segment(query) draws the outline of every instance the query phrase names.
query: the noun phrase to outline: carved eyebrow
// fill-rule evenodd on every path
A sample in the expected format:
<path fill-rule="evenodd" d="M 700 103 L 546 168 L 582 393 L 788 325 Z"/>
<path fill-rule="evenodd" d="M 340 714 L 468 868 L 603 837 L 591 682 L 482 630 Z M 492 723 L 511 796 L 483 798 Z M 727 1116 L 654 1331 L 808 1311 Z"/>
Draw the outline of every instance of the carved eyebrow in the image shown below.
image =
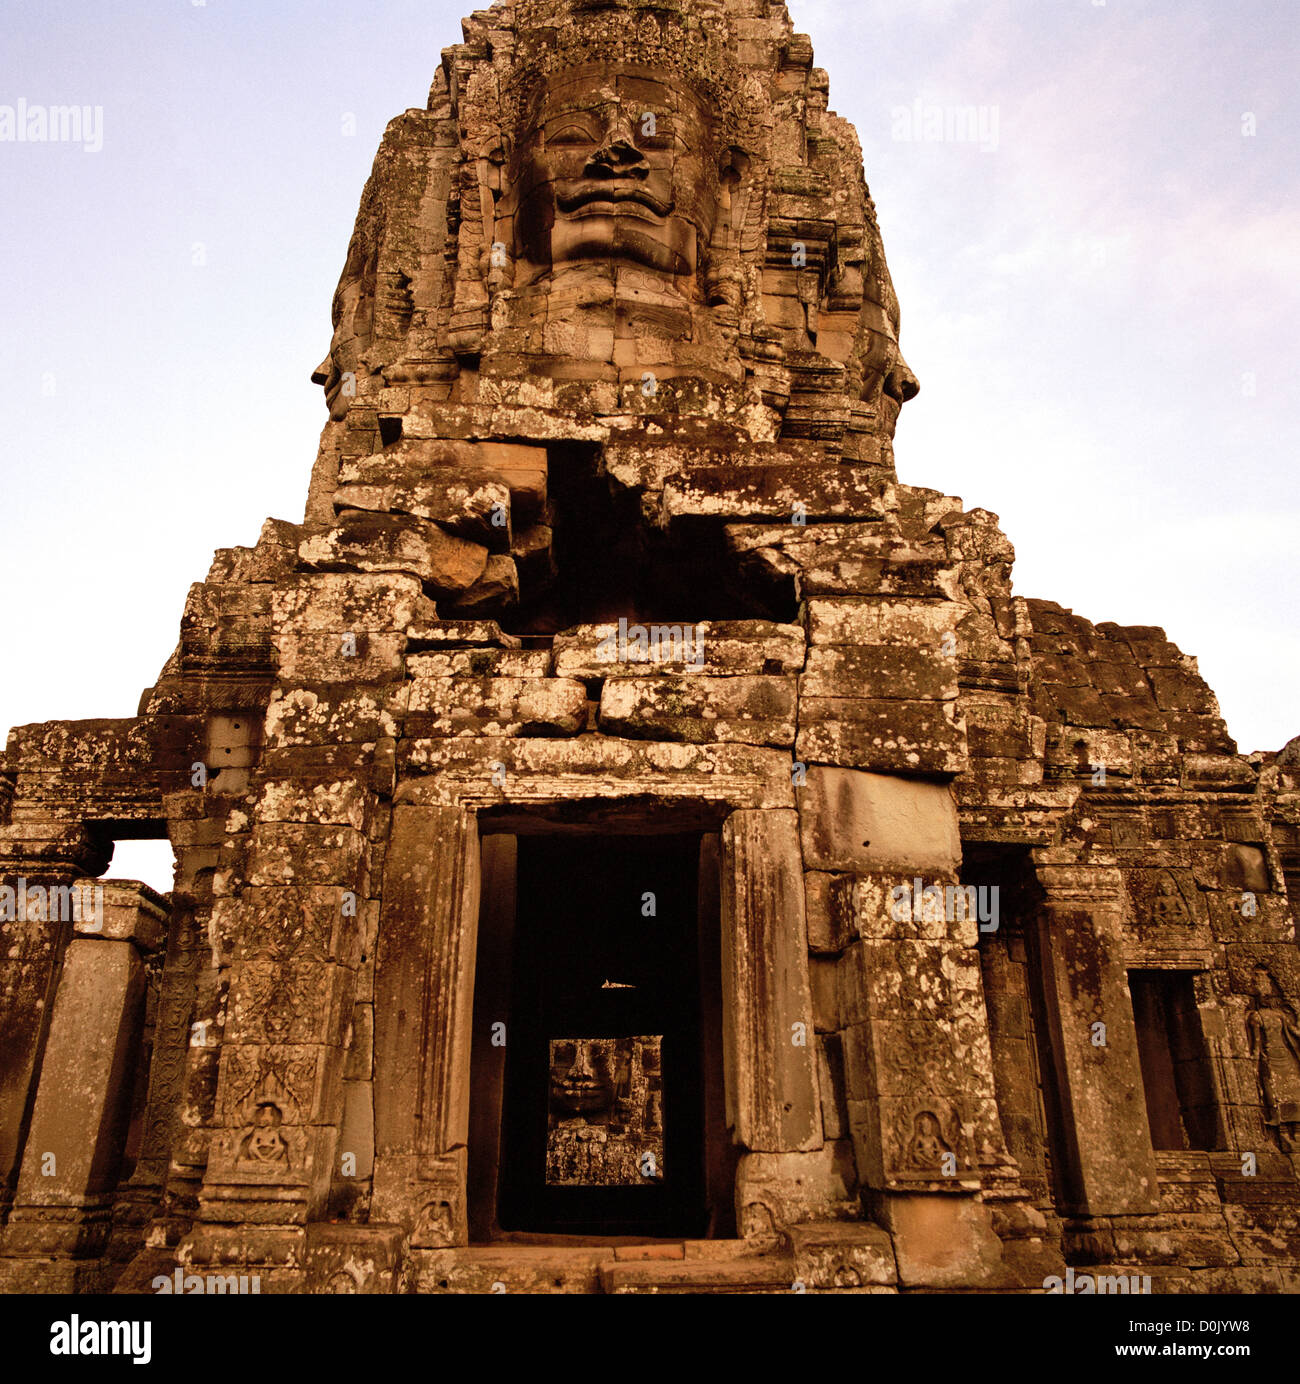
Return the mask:
<path fill-rule="evenodd" d="M 588 139 L 599 138 L 594 128 L 594 122 L 589 118 L 580 118 L 586 113 L 574 112 L 555 118 L 545 126 L 545 137 L 548 141 L 556 139 L 568 133 L 577 133 Z"/>

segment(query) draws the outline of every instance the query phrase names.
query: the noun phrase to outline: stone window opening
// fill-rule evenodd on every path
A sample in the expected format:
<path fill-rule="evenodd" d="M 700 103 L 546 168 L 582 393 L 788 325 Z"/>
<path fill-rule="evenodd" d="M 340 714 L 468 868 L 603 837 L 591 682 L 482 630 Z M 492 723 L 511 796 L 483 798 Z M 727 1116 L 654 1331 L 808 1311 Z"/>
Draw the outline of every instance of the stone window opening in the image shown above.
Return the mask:
<path fill-rule="evenodd" d="M 130 821 L 102 823 L 98 832 L 105 841 L 109 861 L 99 881 L 124 885 L 142 884 L 156 896 L 154 904 L 170 913 L 177 866 L 175 851 L 167 834 L 165 820 Z M 139 1021 L 138 1044 L 133 1055 L 130 1074 L 124 1081 L 119 1185 L 125 1186 L 135 1170 L 144 1147 L 150 1081 L 156 1035 L 155 1031 L 162 983 L 162 951 L 151 953 L 146 968 L 145 996 Z"/>
<path fill-rule="evenodd" d="M 100 878 L 137 880 L 161 895 L 169 894 L 174 886 L 176 862 L 175 851 L 167 835 L 164 822 L 112 825 L 104 833 L 110 859 Z"/>
<path fill-rule="evenodd" d="M 998 900 L 996 926 L 979 934 L 978 947 L 1001 1123 L 1007 1148 L 1019 1164 L 1022 1181 L 1040 1207 L 1051 1211 L 1070 1200 L 1067 1184 L 1072 1168 L 1069 1134 L 1057 1070 L 1050 1048 L 1043 990 L 1043 966 L 1037 929 L 1033 924 L 1036 901 L 1023 851 L 964 842 L 961 883 L 975 886 Z"/>

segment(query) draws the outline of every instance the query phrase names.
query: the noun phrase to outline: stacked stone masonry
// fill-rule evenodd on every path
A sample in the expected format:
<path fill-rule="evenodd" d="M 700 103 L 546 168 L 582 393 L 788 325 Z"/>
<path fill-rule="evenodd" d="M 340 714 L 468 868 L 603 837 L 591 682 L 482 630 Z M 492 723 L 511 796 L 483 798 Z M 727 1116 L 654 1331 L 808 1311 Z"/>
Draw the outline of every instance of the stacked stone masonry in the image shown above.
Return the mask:
<path fill-rule="evenodd" d="M 1119 628 L 1011 594 L 1012 549 L 991 513 L 897 479 L 893 428 L 918 386 L 898 347 L 899 313 L 854 130 L 827 108 L 828 82 L 779 0 L 513 0 L 473 14 L 439 65 L 428 103 L 388 125 L 333 303 L 334 341 L 315 375 L 329 406 L 302 525 L 268 519 L 255 547 L 221 550 L 186 604 L 178 647 L 132 718 L 18 727 L 0 767 L 0 1204 L 0 1288 L 148 1293 L 174 1272 L 254 1275 L 266 1292 L 701 1291 L 1041 1291 L 1066 1272 L 1149 1275 L 1155 1292 L 1300 1289 L 1300 739 L 1277 754 L 1240 755 L 1195 664 L 1154 628 Z M 491 1032 L 520 1029 L 526 920 L 582 892 L 570 877 L 530 897 L 528 862 L 562 848 L 615 858 L 639 844 L 686 851 L 702 999 L 690 1096 L 665 1084 L 665 1168 L 699 1164 L 698 1194 L 650 1226 L 565 1237 L 510 1180 L 528 1155 L 510 1060 Z M 177 861 L 170 894 L 105 877 L 116 839 L 167 838 Z M 551 1119 L 606 1130 L 572 1111 L 597 1079 L 550 1072 Z M 55 905 L 103 887 L 89 920 Z M 685 1144 L 671 1132 L 688 1099 L 700 1117 Z"/>

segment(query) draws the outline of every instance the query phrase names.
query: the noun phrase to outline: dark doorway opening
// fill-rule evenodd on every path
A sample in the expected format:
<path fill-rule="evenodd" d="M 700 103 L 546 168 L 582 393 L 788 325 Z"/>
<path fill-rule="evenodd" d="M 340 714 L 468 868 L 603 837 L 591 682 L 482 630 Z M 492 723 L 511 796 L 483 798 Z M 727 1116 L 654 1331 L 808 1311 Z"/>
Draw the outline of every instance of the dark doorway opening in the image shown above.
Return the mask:
<path fill-rule="evenodd" d="M 1133 1005 L 1138 1047 L 1152 1146 L 1156 1150 L 1212 1150 L 1220 1148 L 1218 1110 L 1211 1065 L 1196 1002 L 1193 973 L 1174 970 L 1132 970 L 1128 976 Z"/>
<path fill-rule="evenodd" d="M 500 1231 L 583 1236 L 703 1237 L 709 1230 L 705 1137 L 708 1080 L 699 921 L 700 835 L 600 836 L 519 836 L 507 1047 L 503 1082 L 496 1220 Z"/>
<path fill-rule="evenodd" d="M 1024 848 L 964 842 L 961 884 L 985 891 L 979 898 L 987 914 L 997 913 L 982 923 L 978 944 L 999 1113 L 1007 1149 L 1020 1165 L 1022 1181 L 1040 1207 L 1050 1211 L 1071 1201 L 1067 1186 L 1072 1160 L 1053 1059 L 1048 1042 L 1043 989 L 1043 967 L 1036 927 L 1037 897 L 1029 854 Z M 985 932 L 985 923 L 996 924 Z"/>

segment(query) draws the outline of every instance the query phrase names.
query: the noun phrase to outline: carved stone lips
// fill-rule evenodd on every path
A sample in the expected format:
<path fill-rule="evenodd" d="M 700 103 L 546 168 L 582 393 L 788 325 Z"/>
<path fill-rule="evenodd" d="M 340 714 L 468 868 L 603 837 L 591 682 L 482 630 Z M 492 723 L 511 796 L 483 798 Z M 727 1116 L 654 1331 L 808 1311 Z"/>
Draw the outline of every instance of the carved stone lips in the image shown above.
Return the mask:
<path fill-rule="evenodd" d="M 606 179 L 586 179 L 567 185 L 565 192 L 556 191 L 556 203 L 562 211 L 569 213 L 594 204 L 633 203 L 645 208 L 664 219 L 673 211 L 673 203 L 659 200 L 643 186 L 629 181 Z"/>
<path fill-rule="evenodd" d="M 559 1100 L 574 1112 L 602 1108 L 609 1101 L 610 1093 L 604 1084 L 595 1079 L 583 1078 L 566 1078 L 553 1084 Z"/>

